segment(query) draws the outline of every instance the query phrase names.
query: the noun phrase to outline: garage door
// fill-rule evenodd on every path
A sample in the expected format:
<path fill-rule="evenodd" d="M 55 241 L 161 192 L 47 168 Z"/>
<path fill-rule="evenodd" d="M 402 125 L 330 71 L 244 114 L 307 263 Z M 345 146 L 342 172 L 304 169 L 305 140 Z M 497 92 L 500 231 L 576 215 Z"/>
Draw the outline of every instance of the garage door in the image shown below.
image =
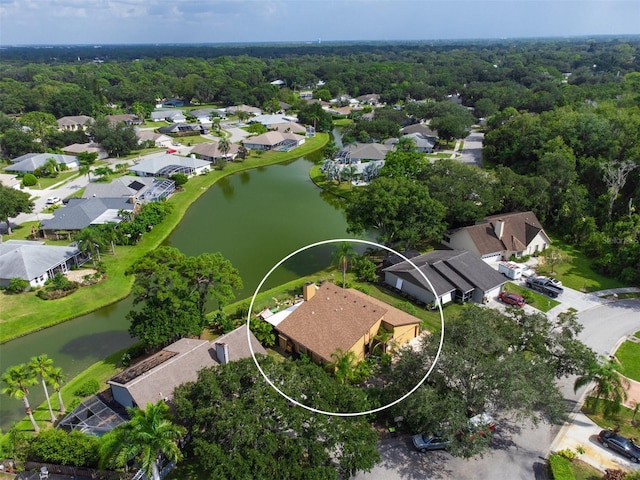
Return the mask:
<path fill-rule="evenodd" d="M 452 293 L 450 292 L 446 294 L 445 294 L 441 297 L 441 301 L 442 305 L 452 301 Z"/>
<path fill-rule="evenodd" d="M 502 256 L 501 252 L 496 254 L 486 255 L 482 257 L 482 261 L 483 260 L 486 262 L 496 262 L 501 260 Z"/>
<path fill-rule="evenodd" d="M 485 293 L 485 296 L 490 299 L 493 299 L 497 297 L 500 291 L 500 287 L 498 287 L 496 288 L 491 290 Z"/>

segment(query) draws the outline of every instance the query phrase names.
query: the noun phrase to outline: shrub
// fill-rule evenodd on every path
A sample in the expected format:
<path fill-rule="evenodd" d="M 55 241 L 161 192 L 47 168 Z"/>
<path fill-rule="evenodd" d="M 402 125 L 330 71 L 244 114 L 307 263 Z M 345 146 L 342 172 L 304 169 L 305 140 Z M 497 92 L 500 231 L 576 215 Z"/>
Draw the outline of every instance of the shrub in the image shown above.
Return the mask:
<path fill-rule="evenodd" d="M 95 379 L 88 379 L 82 384 L 73 392 L 74 396 L 79 397 L 86 397 L 94 394 L 98 392 L 100 388 L 100 383 Z"/>
<path fill-rule="evenodd" d="M 38 182 L 38 180 L 36 176 L 30 173 L 26 173 L 28 174 L 25 174 L 22 180 L 23 185 L 28 187 L 33 186 L 35 186 Z"/>
<path fill-rule="evenodd" d="M 557 455 L 559 455 L 569 460 L 571 460 L 577 457 L 577 453 L 571 449 L 570 448 L 566 448 L 557 452 Z"/>
<path fill-rule="evenodd" d="M 29 450 L 28 457 L 32 461 L 84 467 L 97 467 L 97 459 L 100 457 L 98 452 L 100 440 L 96 437 L 87 435 L 77 431 L 69 433 L 61 429 L 48 429 L 43 431 L 32 440 Z"/>
<path fill-rule="evenodd" d="M 187 175 L 183 173 L 177 173 L 170 176 L 169 179 L 174 181 L 177 187 L 180 187 L 187 183 L 188 179 Z"/>
<path fill-rule="evenodd" d="M 18 277 L 10 279 L 9 285 L 7 289 L 9 292 L 16 293 L 21 293 L 28 289 L 30 285 L 28 281 Z"/>
<path fill-rule="evenodd" d="M 569 460 L 564 457 L 559 455 L 554 454 L 549 457 L 549 464 L 551 472 L 551 477 L 555 480 L 575 480 L 575 476 L 573 474 L 571 469 Z"/>
<path fill-rule="evenodd" d="M 417 315 L 417 308 L 412 304 L 408 302 L 401 302 L 395 305 L 395 307 L 409 314 L 414 316 Z"/>

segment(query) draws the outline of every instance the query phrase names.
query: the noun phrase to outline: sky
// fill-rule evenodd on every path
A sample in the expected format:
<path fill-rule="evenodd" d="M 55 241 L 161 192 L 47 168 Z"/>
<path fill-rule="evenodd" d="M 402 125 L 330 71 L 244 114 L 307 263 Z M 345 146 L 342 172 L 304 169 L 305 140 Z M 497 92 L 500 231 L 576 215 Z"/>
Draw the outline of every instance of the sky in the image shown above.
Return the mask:
<path fill-rule="evenodd" d="M 77 44 L 276 42 L 481 39 L 640 34 L 640 0 L 0 0 L 0 45 Z"/>

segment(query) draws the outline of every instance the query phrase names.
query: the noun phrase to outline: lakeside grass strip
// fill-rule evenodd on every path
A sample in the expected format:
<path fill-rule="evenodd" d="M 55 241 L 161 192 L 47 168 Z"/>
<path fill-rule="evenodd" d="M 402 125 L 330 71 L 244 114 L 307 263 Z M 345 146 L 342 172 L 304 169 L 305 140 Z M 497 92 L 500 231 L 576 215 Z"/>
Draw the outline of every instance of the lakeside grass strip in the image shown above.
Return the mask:
<path fill-rule="evenodd" d="M 70 296 L 53 301 L 45 301 L 37 297 L 33 291 L 13 296 L 5 292 L 0 294 L 0 344 L 8 341 L 89 313 L 124 299 L 129 295 L 133 282 L 133 278 L 124 276 L 124 271 L 142 257 L 162 244 L 180 222 L 190 205 L 220 179 L 235 173 L 263 166 L 267 166 L 296 159 L 317 151 L 324 147 L 330 138 L 325 132 L 307 140 L 302 146 L 288 152 L 253 152 L 245 161 L 228 163 L 223 170 L 214 170 L 207 174 L 191 178 L 183 190 L 173 195 L 169 201 L 174 207 L 170 215 L 150 232 L 145 234 L 136 246 L 117 246 L 115 257 L 107 252 L 101 255 L 107 269 L 107 280 L 99 284 L 82 288 Z"/>

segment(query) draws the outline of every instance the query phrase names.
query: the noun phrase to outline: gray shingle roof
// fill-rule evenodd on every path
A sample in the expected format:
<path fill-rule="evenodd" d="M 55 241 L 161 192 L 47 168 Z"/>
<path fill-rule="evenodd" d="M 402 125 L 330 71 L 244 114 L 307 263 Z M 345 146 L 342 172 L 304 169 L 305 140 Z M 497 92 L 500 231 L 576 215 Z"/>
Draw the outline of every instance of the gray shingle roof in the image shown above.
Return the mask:
<path fill-rule="evenodd" d="M 506 279 L 483 261 L 467 251 L 461 250 L 437 250 L 410 259 L 425 275 L 431 283 L 439 296 L 456 289 L 465 292 L 470 291 L 476 288 L 486 292 L 505 283 Z M 430 290 L 424 279 L 411 264 L 405 261 L 384 269 L 412 283 Z"/>
<path fill-rule="evenodd" d="M 51 219 L 42 220 L 42 230 L 80 230 L 87 227 L 108 211 L 129 210 L 133 210 L 133 204 L 122 198 L 99 198 L 82 199 L 71 198 L 66 207 L 59 208 L 54 211 L 54 217 Z"/>
<path fill-rule="evenodd" d="M 124 197 L 128 199 L 130 196 L 141 194 L 144 189 L 152 184 L 155 180 L 151 177 L 141 177 L 123 176 L 115 179 L 109 183 L 89 183 L 86 188 L 82 198 L 87 199 L 95 197 L 102 198 L 113 198 Z"/>
<path fill-rule="evenodd" d="M 32 172 L 37 168 L 41 167 L 46 163 L 48 159 L 52 158 L 59 164 L 71 165 L 77 163 L 77 157 L 69 155 L 46 153 L 29 153 L 16 158 L 12 160 L 13 164 L 5 169 L 9 171 Z"/>
<path fill-rule="evenodd" d="M 71 258 L 80 252 L 77 248 L 66 246 L 48 246 L 41 242 L 8 240 L 0 245 L 0 279 L 21 278 L 28 281 L 41 276 L 48 270 Z"/>

